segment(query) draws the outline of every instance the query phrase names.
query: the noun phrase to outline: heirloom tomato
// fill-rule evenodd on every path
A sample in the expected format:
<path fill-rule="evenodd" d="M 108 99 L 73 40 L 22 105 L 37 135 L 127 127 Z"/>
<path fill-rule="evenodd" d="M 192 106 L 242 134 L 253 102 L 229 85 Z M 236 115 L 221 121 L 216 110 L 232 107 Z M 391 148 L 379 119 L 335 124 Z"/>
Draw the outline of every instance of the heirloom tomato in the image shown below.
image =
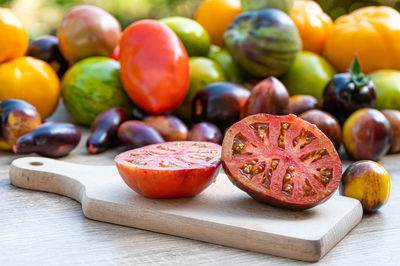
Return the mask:
<path fill-rule="evenodd" d="M 203 26 L 208 33 L 210 37 L 212 43 L 220 46 L 224 46 L 224 41 L 223 36 L 226 29 L 236 16 L 240 14 L 241 10 L 241 0 L 204 0 L 200 5 L 197 11 L 195 16 L 195 20 Z"/>
<path fill-rule="evenodd" d="M 117 156 L 115 160 L 118 170 L 122 178 L 129 187 L 138 193 L 151 198 L 160 198 L 187 197 L 194 196 L 206 189 L 215 179 L 219 171 L 220 167 L 221 146 L 210 142 L 199 142 L 187 141 L 185 142 L 169 142 L 150 145 L 125 152 Z"/>
<path fill-rule="evenodd" d="M 333 25 L 332 19 L 326 14 L 325 14 L 321 8 L 315 1 L 296 0 L 293 8 L 291 11 L 290 16 L 298 28 L 303 45 L 303 50 L 310 51 L 321 55 L 324 51 L 326 40 L 331 29 L 332 29 Z"/>
<path fill-rule="evenodd" d="M 181 104 L 174 112 L 174 114 L 186 122 L 190 122 L 192 114 L 192 110 L 191 110 L 193 98 L 195 97 L 196 93 L 204 87 L 216 82 L 225 81 L 227 80 L 227 78 L 224 71 L 218 63 L 211 59 L 203 57 L 192 57 L 189 59 L 190 73 L 190 85 L 186 96 Z"/>
<path fill-rule="evenodd" d="M 58 76 L 61 78 L 67 70 L 69 66 L 68 61 L 64 58 L 59 49 L 59 45 L 58 38 L 54 36 L 45 35 L 30 43 L 28 50 L 26 54 L 27 56 L 31 56 L 44 61 L 51 65 L 53 69 L 57 72 Z"/>
<path fill-rule="evenodd" d="M 254 198 L 259 201 L 286 208 L 299 210 L 310 208 L 327 200 L 334 192 L 340 183 L 342 167 L 340 159 L 331 141 L 315 126 L 293 115 L 283 116 L 277 116 L 265 114 L 257 114 L 246 118 L 236 123 L 227 130 L 223 141 L 222 156 L 221 160 L 225 172 L 234 184 Z"/>
<path fill-rule="evenodd" d="M 208 34 L 204 28 L 197 22 L 191 19 L 183 17 L 175 16 L 162 19 L 159 21 L 165 24 L 174 31 L 179 38 L 182 42 L 187 52 L 190 57 L 197 56 L 206 56 L 210 48 L 210 39 Z"/>
<path fill-rule="evenodd" d="M 325 53 L 329 61 L 341 72 L 346 72 L 355 54 L 359 57 L 362 68 L 367 73 L 381 69 L 395 69 L 400 70 L 400 46 L 398 44 L 400 40 L 400 16 L 399 12 L 392 8 L 385 6 L 369 6 L 371 7 L 360 8 L 347 15 L 341 16 L 336 20 L 332 29 L 327 38 L 325 49 Z"/>
<path fill-rule="evenodd" d="M 189 82 L 189 65 L 187 53 L 183 45 L 175 33 L 167 26 L 160 21 L 146 19 L 134 23 L 125 29 L 121 38 L 120 45 L 121 79 L 125 89 L 130 98 L 141 108 L 146 111 L 153 114 L 159 114 L 173 110 L 180 105 L 188 92 Z"/>
<path fill-rule="evenodd" d="M 0 52 L 0 62 L 3 62 L 24 55 L 28 47 L 28 34 L 22 22 L 15 15 L 10 9 L 0 7 Z"/>
<path fill-rule="evenodd" d="M 400 71 L 394 70 L 379 70 L 371 73 L 373 84 L 375 85 L 376 95 L 376 109 L 380 110 L 389 109 L 393 109 L 400 110 Z"/>
<path fill-rule="evenodd" d="M 389 174 L 383 166 L 373 161 L 363 160 L 354 163 L 347 168 L 342 177 L 341 190 L 343 195 L 354 198 L 360 201 L 365 212 L 375 212 L 388 201 L 391 193 L 391 182 Z"/>
<path fill-rule="evenodd" d="M 344 147 L 349 155 L 355 160 L 372 160 L 377 161 L 387 154 L 391 147 L 392 129 L 389 120 L 378 110 L 370 108 L 362 108 L 353 113 L 345 122 L 342 130 Z"/>
<path fill-rule="evenodd" d="M 95 6 L 81 5 L 73 8 L 64 16 L 57 30 L 57 36 L 59 40 L 59 46 L 63 55 L 69 62 L 74 63 L 84 58 L 94 56 L 110 56 L 118 43 L 121 33 L 121 28 L 119 22 L 110 14 L 104 10 Z"/>
<path fill-rule="evenodd" d="M 55 110 L 58 104 L 60 96 L 60 83 L 57 74 L 49 64 L 41 60 L 29 56 L 27 57 L 19 57 L 7 62 L 0 64 L 0 82 L 1 86 L 0 93 L 0 101 L 11 99 L 16 99 L 23 100 L 35 106 L 39 112 L 42 119 L 49 117 Z"/>

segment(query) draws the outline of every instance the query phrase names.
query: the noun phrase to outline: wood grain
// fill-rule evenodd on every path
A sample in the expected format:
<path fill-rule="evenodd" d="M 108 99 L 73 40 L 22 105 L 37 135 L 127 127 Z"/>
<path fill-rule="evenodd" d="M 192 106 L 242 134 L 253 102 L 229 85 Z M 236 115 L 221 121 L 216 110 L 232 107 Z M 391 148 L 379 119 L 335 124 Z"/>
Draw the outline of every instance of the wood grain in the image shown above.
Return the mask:
<path fill-rule="evenodd" d="M 24 188 L 57 193 L 74 199 L 80 202 L 85 216 L 92 219 L 184 237 L 227 246 L 306 261 L 318 261 L 362 219 L 361 203 L 353 199 L 336 195 L 323 204 L 315 208 L 300 212 L 285 210 L 258 203 L 237 188 L 233 186 L 225 174 L 220 173 L 216 182 L 204 192 L 193 198 L 167 199 L 148 199 L 134 192 L 126 186 L 119 175 L 115 166 L 92 166 L 63 162 L 46 158 L 26 157 L 13 161 L 10 170 L 10 179 L 13 185 Z"/>
<path fill-rule="evenodd" d="M 297 265 L 306 263 L 278 257 L 211 244 L 203 242 L 90 220 L 83 215 L 81 205 L 72 199 L 49 193 L 32 191 L 14 187 L 10 184 L 8 172 L 10 163 L 19 156 L 0 151 L 0 265 L 69 265 L 74 264 L 97 265 L 215 265 Z M 400 155 L 388 155 L 380 161 L 390 174 L 392 182 L 392 193 L 389 201 L 378 213 L 365 215 L 360 224 L 325 256 L 318 264 L 325 265 L 398 265 L 400 260 L 400 212 L 398 207 L 400 203 Z M 71 154 L 61 160 L 66 161 L 99 165 L 113 165 L 113 157 L 121 150 L 112 150 L 100 155 L 87 155 L 84 145 L 87 137 L 86 130 L 79 147 Z M 68 117 L 62 107 L 53 119 L 65 122 Z M 350 163 L 346 160 L 345 166 Z"/>

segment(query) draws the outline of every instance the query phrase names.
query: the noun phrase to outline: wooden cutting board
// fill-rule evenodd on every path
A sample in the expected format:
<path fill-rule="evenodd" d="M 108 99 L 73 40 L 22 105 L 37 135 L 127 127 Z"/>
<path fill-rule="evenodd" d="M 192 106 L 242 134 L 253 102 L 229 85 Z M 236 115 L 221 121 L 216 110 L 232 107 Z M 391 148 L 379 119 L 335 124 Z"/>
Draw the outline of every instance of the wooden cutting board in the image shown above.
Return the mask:
<path fill-rule="evenodd" d="M 61 194 L 74 199 L 80 202 L 85 216 L 91 219 L 168 234 L 237 248 L 306 261 L 318 261 L 348 233 L 362 219 L 362 208 L 359 202 L 351 198 L 335 195 L 325 203 L 312 209 L 304 211 L 292 211 L 279 209 L 257 202 L 231 184 L 226 175 L 222 173 L 218 176 L 217 181 L 202 193 L 193 198 L 165 199 L 149 199 L 138 194 L 125 185 L 114 166 L 95 166 L 75 164 L 39 157 L 25 157 L 13 161 L 10 170 L 11 183 L 18 187 Z"/>

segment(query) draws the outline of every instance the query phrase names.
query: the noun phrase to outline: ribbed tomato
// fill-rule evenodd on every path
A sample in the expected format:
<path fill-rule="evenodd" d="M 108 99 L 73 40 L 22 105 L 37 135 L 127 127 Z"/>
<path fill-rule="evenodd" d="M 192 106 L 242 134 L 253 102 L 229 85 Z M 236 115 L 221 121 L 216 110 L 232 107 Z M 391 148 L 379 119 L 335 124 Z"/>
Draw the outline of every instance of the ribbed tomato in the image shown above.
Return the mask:
<path fill-rule="evenodd" d="M 189 197 L 194 196 L 206 189 L 215 180 L 220 168 L 221 146 L 210 142 L 201 142 L 186 141 L 182 142 L 169 142 L 150 145 L 125 152 L 117 156 L 115 160 L 118 170 L 123 179 L 128 186 L 138 193 L 148 197 L 155 198 Z"/>
<path fill-rule="evenodd" d="M 125 89 L 130 97 L 139 107 L 148 112 L 154 114 L 159 114 L 173 110 L 180 105 L 187 93 L 189 85 L 189 65 L 187 53 L 182 43 L 173 31 L 167 26 L 159 21 L 146 19 L 133 23 L 124 31 L 120 41 L 121 78 Z"/>
<path fill-rule="evenodd" d="M 283 116 L 276 116 L 264 114 L 257 114 L 246 118 L 238 122 L 228 129 L 223 142 L 222 157 L 222 165 L 227 175 L 234 184 L 257 200 L 281 207 L 300 210 L 313 207 L 329 198 L 337 188 L 341 179 L 341 164 L 340 159 L 331 141 L 315 126 L 293 115 Z"/>

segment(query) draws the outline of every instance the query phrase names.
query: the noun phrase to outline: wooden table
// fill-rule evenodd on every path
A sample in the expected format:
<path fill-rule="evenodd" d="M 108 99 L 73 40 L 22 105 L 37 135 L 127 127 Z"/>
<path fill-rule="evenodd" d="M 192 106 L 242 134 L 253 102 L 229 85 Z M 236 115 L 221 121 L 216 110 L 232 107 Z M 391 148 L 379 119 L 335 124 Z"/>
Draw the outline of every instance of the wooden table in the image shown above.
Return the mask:
<path fill-rule="evenodd" d="M 225 264 L 262 265 L 288 265 L 305 263 L 287 259 L 215 245 L 187 239 L 90 220 L 84 217 L 79 203 L 69 198 L 49 193 L 31 191 L 17 188 L 11 185 L 8 176 L 9 165 L 17 156 L 10 153 L 0 152 L 0 265 L 57 265 L 61 264 L 122 265 L 152 264 L 171 265 Z M 400 265 L 400 195 L 399 191 L 400 181 L 400 155 L 390 155 L 379 161 L 389 172 L 392 182 L 392 194 L 388 203 L 378 213 L 365 215 L 361 223 L 320 261 L 319 264 L 340 265 Z M 113 165 L 113 157 L 119 150 L 110 151 L 100 155 L 87 155 L 85 147 L 87 132 L 86 130 L 80 144 L 73 153 L 62 160 L 91 164 Z M 52 120 L 71 120 L 61 106 Z"/>

